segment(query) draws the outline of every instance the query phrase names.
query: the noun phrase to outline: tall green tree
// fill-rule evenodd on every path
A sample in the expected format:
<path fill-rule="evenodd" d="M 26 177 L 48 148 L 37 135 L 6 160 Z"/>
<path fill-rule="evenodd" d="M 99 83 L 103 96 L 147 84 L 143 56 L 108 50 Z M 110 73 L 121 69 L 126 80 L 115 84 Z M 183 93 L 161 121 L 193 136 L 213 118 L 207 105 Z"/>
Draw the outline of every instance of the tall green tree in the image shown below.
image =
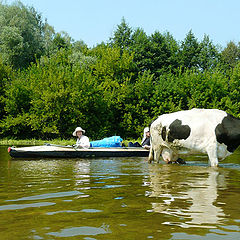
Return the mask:
<path fill-rule="evenodd" d="M 0 52 L 2 56 L 4 63 L 11 65 L 15 68 L 23 68 L 29 65 L 30 62 L 34 62 L 36 57 L 42 56 L 44 49 L 44 23 L 40 14 L 32 7 L 27 7 L 23 5 L 19 0 L 11 5 L 5 5 L 1 3 L 0 4 Z"/>
<path fill-rule="evenodd" d="M 240 118 L 240 63 L 239 61 L 231 71 L 230 78 L 228 82 L 227 81 L 228 87 L 227 92 L 228 92 L 227 96 L 223 100 L 224 105 L 222 106 L 229 110 L 230 113 Z"/>
<path fill-rule="evenodd" d="M 148 51 L 150 44 L 149 38 L 148 37 L 144 30 L 140 28 L 138 28 L 133 32 L 132 37 L 132 41 L 130 47 L 131 52 L 135 53 L 134 54 L 134 60 L 136 63 L 137 67 L 137 71 L 142 73 L 147 70 L 149 70 L 149 60 Z"/>
<path fill-rule="evenodd" d="M 124 17 L 123 17 L 120 24 L 119 24 L 113 34 L 113 37 L 110 38 L 110 41 L 111 45 L 115 45 L 119 47 L 120 47 L 121 51 L 122 50 L 129 47 L 132 41 L 131 38 L 133 30 L 132 29 L 127 23 Z"/>
<path fill-rule="evenodd" d="M 170 65 L 171 51 L 170 52 L 169 46 L 164 35 L 157 31 L 155 33 L 150 36 L 150 43 L 149 50 L 150 56 L 149 56 L 151 60 L 150 63 L 150 68 L 151 72 L 158 76 L 164 72 L 167 71 Z"/>
<path fill-rule="evenodd" d="M 200 51 L 200 49 L 201 49 L 197 39 L 196 38 L 193 33 L 192 30 L 190 30 L 183 41 L 182 42 L 180 49 L 180 55 L 179 53 L 180 58 L 180 62 L 183 67 L 189 69 L 194 67 L 198 68 L 198 59 Z"/>
<path fill-rule="evenodd" d="M 169 62 L 168 70 L 171 72 L 176 72 L 176 70 L 180 67 L 179 58 L 179 53 L 180 47 L 178 43 L 174 38 L 169 32 L 165 32 L 163 35 L 165 39 L 167 46 L 169 52 L 170 50 L 170 55 L 168 60 Z"/>
<path fill-rule="evenodd" d="M 6 92 L 7 83 L 8 85 L 10 83 L 10 79 L 12 74 L 12 68 L 4 64 L 0 55 L 0 121 L 2 120 L 5 115 L 5 107 L 4 98 L 6 97 L 5 90 Z"/>
<path fill-rule="evenodd" d="M 207 35 L 204 35 L 204 37 L 202 41 L 200 42 L 199 46 L 200 50 L 198 56 L 198 68 L 203 71 L 205 70 L 212 69 L 216 68 L 219 63 L 220 59 L 220 54 L 219 50 L 213 43 Z"/>
<path fill-rule="evenodd" d="M 149 70 L 157 76 L 165 72 L 177 67 L 177 55 L 178 47 L 176 42 L 168 34 L 164 35 L 156 31 L 156 32 L 149 37 L 146 34 L 142 29 L 136 29 L 132 35 L 132 42 L 130 50 L 134 53 L 134 58 L 138 68 L 138 71 L 143 72 Z"/>
<path fill-rule="evenodd" d="M 224 49 L 221 54 L 223 62 L 228 66 L 228 67 L 233 68 L 236 66 L 240 59 L 240 44 L 236 44 L 232 41 L 230 41 Z"/>

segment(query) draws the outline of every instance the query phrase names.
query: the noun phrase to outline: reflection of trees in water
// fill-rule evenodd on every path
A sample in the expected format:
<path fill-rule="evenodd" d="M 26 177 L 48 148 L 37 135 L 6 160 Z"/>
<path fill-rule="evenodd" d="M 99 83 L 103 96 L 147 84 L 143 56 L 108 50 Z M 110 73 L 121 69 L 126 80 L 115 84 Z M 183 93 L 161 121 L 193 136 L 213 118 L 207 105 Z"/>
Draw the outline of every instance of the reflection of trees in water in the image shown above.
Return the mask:
<path fill-rule="evenodd" d="M 60 190 L 65 191 L 72 190 L 72 186 L 74 186 L 74 190 L 78 190 L 80 185 L 89 182 L 90 176 L 90 160 L 80 160 L 78 161 L 69 159 L 61 160 L 48 159 L 44 160 L 30 160 L 32 159 L 26 161 L 22 160 L 15 161 L 11 161 L 8 167 L 8 180 L 9 178 L 8 186 L 13 189 L 20 188 L 27 194 L 31 194 L 34 192 L 38 193 L 41 192 L 55 192 Z M 38 188 L 40 184 L 42 187 Z"/>
<path fill-rule="evenodd" d="M 83 160 L 79 161 L 68 159 L 63 160 L 59 159 L 53 160 L 55 159 L 34 160 L 28 159 L 30 160 L 18 160 L 10 162 L 9 169 L 11 171 L 15 172 L 16 174 L 23 175 L 27 174 L 30 176 L 48 176 L 65 175 L 73 173 L 73 174 L 77 173 L 78 174 L 83 173 L 81 174 L 89 173 L 90 167 L 90 161 L 88 160 Z"/>
<path fill-rule="evenodd" d="M 149 169 L 150 171 L 150 186 L 153 192 L 147 193 L 148 196 L 158 201 L 152 203 L 152 211 L 169 215 L 173 217 L 172 220 L 178 218 L 180 222 L 165 222 L 165 224 L 174 224 L 179 225 L 182 227 L 193 227 L 203 225 L 200 227 L 213 227 L 212 225 L 219 223 L 223 219 L 225 215 L 222 208 L 218 205 L 216 205 L 218 196 L 218 188 L 225 188 L 225 179 L 224 175 L 220 173 L 219 169 L 194 167 L 196 168 L 162 165 L 164 166 L 150 165 Z"/>

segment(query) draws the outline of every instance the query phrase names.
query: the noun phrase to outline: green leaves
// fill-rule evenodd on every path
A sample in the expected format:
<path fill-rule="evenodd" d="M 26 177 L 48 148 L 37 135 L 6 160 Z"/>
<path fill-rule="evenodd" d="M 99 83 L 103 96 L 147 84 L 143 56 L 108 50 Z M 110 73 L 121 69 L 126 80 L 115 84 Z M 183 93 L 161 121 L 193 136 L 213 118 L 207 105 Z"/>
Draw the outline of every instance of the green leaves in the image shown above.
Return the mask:
<path fill-rule="evenodd" d="M 185 109 L 198 108 L 216 108 L 227 110 L 236 116 L 239 111 L 239 90 L 240 69 L 238 64 L 230 74 L 230 80 L 222 70 L 217 69 L 203 70 L 186 70 L 176 69 L 174 73 L 163 72 L 158 76 L 149 70 L 140 72 L 136 76 L 136 66 L 134 62 L 134 54 L 126 50 L 122 50 L 118 47 L 113 48 L 105 45 L 100 45 L 93 49 L 78 50 L 79 57 L 73 59 L 73 50 L 62 48 L 55 53 L 48 57 L 43 57 L 24 71 L 19 71 L 12 75 L 9 85 L 3 80 L 2 90 L 4 97 L 2 102 L 5 114 L 0 124 L 2 135 L 20 136 L 24 138 L 34 135 L 35 138 L 54 138 L 58 137 L 69 138 L 74 128 L 79 125 L 86 129 L 91 139 L 96 139 L 117 134 L 125 138 L 130 137 L 138 138 L 142 133 L 143 128 L 149 124 L 152 120 L 161 114 Z M 7 69 L 3 69 L 3 76 L 8 76 Z"/>
<path fill-rule="evenodd" d="M 132 29 L 129 26 L 126 22 L 125 18 L 122 18 L 121 22 L 117 27 L 117 28 L 114 33 L 112 38 L 110 39 L 112 44 L 120 48 L 121 50 L 126 49 L 130 46 L 131 42 Z"/>
<path fill-rule="evenodd" d="M 43 52 L 43 29 L 44 25 L 41 20 L 41 16 L 32 8 L 25 7 L 24 5 L 19 2 L 17 2 L 11 5 L 4 5 L 0 2 L 0 47 L 3 60 L 6 63 L 13 66 L 15 69 L 26 67 L 28 66 L 30 62 L 34 61 L 36 56 L 39 57 Z"/>
<path fill-rule="evenodd" d="M 74 42 L 67 33 L 55 33 L 54 29 L 46 23 L 42 23 L 41 16 L 32 8 L 28 8 L 19 3 L 11 5 L 4 5 L 0 3 L 0 128 L 1 136 L 21 138 L 70 138 L 72 133 L 76 126 L 80 126 L 87 130 L 87 135 L 93 140 L 117 134 L 124 138 L 139 138 L 142 134 L 143 128 L 149 124 L 155 118 L 161 114 L 181 110 L 195 108 L 219 108 L 239 117 L 240 101 L 240 79 L 239 46 L 230 42 L 222 53 L 206 35 L 200 43 L 196 38 L 191 30 L 182 42 L 177 42 L 169 32 L 163 33 L 156 31 L 149 36 L 141 28 L 133 29 L 123 20 L 114 33 L 108 44 L 102 43 L 90 49 L 81 41 Z"/>
<path fill-rule="evenodd" d="M 240 59 L 240 44 L 236 44 L 232 41 L 230 41 L 224 49 L 221 54 L 222 59 L 223 63 L 225 63 L 228 67 L 232 68 L 236 66 Z"/>

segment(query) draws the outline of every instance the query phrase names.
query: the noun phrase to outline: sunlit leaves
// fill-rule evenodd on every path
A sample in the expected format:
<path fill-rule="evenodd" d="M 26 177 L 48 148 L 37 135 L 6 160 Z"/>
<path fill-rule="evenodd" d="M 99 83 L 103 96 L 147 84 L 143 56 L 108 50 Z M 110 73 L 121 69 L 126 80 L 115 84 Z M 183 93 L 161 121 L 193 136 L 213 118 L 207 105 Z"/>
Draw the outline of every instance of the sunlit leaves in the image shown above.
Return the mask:
<path fill-rule="evenodd" d="M 44 41 L 43 36 L 44 25 L 41 19 L 41 15 L 36 12 L 34 8 L 25 7 L 21 2 L 17 2 L 11 5 L 4 5 L 0 2 L 0 53 L 2 54 L 4 62 L 11 65 L 15 68 L 22 68 L 28 66 L 30 62 L 34 62 L 35 58 L 40 56 L 43 52 Z"/>

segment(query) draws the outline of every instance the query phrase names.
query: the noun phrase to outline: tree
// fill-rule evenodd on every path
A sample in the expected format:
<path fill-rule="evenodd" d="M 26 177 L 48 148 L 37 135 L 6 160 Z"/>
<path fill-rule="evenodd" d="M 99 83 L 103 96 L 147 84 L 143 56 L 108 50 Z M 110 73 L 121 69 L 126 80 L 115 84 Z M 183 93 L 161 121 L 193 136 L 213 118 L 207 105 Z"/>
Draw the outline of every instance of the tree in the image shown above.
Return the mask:
<path fill-rule="evenodd" d="M 137 70 L 137 71 L 142 73 L 150 68 L 149 65 L 149 61 L 148 50 L 150 46 L 150 41 L 147 35 L 142 28 L 138 28 L 133 32 L 132 36 L 132 40 L 131 44 L 130 49 L 134 54 L 134 63 L 135 61 L 138 69 Z"/>
<path fill-rule="evenodd" d="M 66 49 L 71 47 L 71 43 L 72 39 L 67 33 L 63 31 L 63 32 L 56 33 L 53 40 L 53 44 L 54 48 L 58 50 L 62 48 L 66 48 Z"/>
<path fill-rule="evenodd" d="M 11 67 L 5 65 L 2 60 L 0 55 L 0 121 L 5 115 L 5 109 L 4 111 L 5 106 L 4 99 L 6 97 L 5 94 L 6 86 L 10 80 L 10 76 L 12 71 Z"/>
<path fill-rule="evenodd" d="M 230 41 L 227 45 L 225 49 L 222 51 L 221 55 L 224 63 L 228 66 L 232 68 L 236 66 L 240 59 L 240 44 L 236 45 L 233 41 Z"/>
<path fill-rule="evenodd" d="M 192 31 L 190 30 L 183 41 L 182 42 L 180 49 L 180 61 L 181 65 L 185 68 L 189 68 L 196 67 L 198 68 L 198 56 L 200 51 L 200 47 L 199 44 Z"/>
<path fill-rule="evenodd" d="M 91 66 L 96 63 L 97 58 L 95 56 L 91 56 L 91 52 L 88 48 L 86 44 L 82 41 L 77 41 L 72 44 L 71 51 L 72 52 L 69 57 L 70 61 L 73 65 L 73 71 L 80 68 L 91 69 Z"/>
<path fill-rule="evenodd" d="M 53 41 L 54 39 L 56 34 L 53 26 L 50 25 L 46 22 L 44 26 L 44 55 L 50 56 L 53 52 L 56 52 L 56 46 L 54 46 Z"/>
<path fill-rule="evenodd" d="M 179 60 L 179 52 L 180 48 L 178 43 L 174 38 L 169 32 L 165 32 L 163 35 L 165 39 L 167 46 L 168 50 L 170 51 L 169 62 L 168 70 L 172 72 L 176 72 L 176 69 L 178 69 L 180 65 Z"/>
<path fill-rule="evenodd" d="M 4 5 L 0 2 L 0 52 L 2 56 L 4 63 L 10 64 L 15 68 L 23 68 L 29 65 L 30 62 L 34 62 L 36 58 L 42 55 L 44 48 L 44 24 L 42 20 L 41 15 L 32 7 L 26 7 L 19 1 L 10 5 Z"/>
<path fill-rule="evenodd" d="M 131 39 L 132 31 L 132 30 L 127 23 L 126 24 L 125 18 L 122 18 L 121 22 L 118 26 L 117 24 L 117 28 L 113 34 L 113 36 L 114 37 L 110 38 L 111 45 L 115 45 L 119 47 L 120 47 L 121 51 L 122 50 L 129 47 L 132 41 Z"/>
<path fill-rule="evenodd" d="M 148 71 L 149 70 L 157 76 L 158 76 L 164 72 L 168 71 L 176 66 L 176 57 L 175 59 L 177 49 L 175 44 L 176 44 L 172 38 L 170 42 L 170 35 L 164 35 L 156 31 L 156 32 L 149 37 L 146 34 L 143 30 L 138 28 L 132 35 L 132 43 L 130 49 L 134 54 L 134 59 L 137 65 L 140 72 Z"/>
<path fill-rule="evenodd" d="M 215 68 L 219 62 L 220 56 L 220 54 L 217 48 L 212 42 L 207 35 L 204 35 L 204 37 L 202 41 L 199 46 L 200 49 L 198 57 L 198 61 L 199 69 L 203 71 L 206 70 Z"/>
<path fill-rule="evenodd" d="M 170 64 L 171 51 L 170 51 L 169 47 L 165 38 L 160 32 L 156 31 L 155 33 L 150 36 L 150 46 L 149 50 L 150 54 L 149 56 L 151 61 L 150 62 L 150 68 L 151 72 L 158 76 L 164 72 L 167 71 Z"/>

